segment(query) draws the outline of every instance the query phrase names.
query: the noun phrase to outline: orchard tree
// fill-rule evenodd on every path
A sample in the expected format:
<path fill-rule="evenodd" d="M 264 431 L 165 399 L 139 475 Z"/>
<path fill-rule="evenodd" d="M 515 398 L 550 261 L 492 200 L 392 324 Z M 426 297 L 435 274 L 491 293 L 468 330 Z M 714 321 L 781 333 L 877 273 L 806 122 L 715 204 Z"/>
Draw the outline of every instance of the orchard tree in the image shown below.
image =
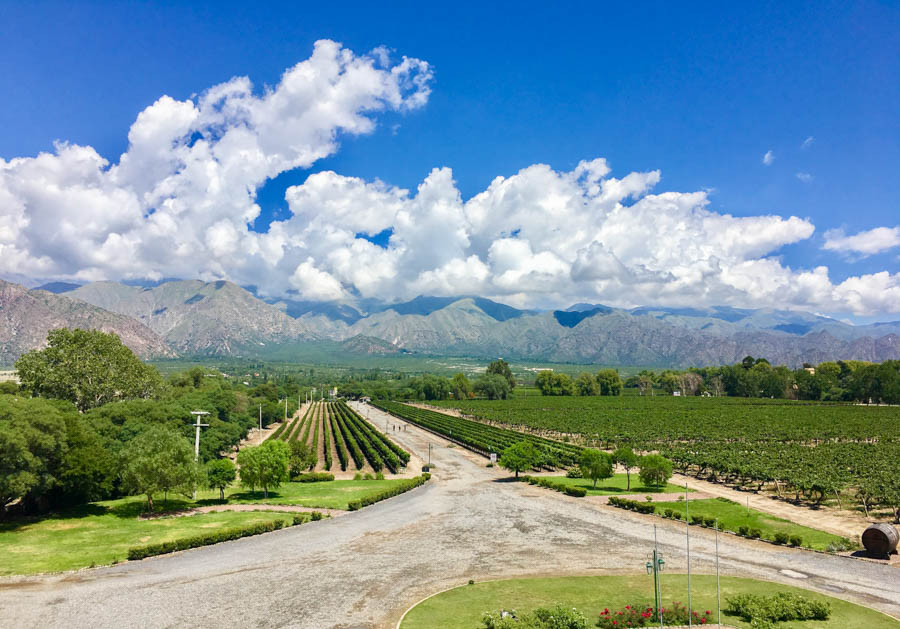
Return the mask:
<path fill-rule="evenodd" d="M 630 470 L 638 465 L 639 459 L 630 446 L 619 446 L 612 455 L 614 462 L 622 466 L 625 470 L 626 474 L 627 490 L 630 490 Z"/>
<path fill-rule="evenodd" d="M 502 454 L 499 460 L 499 465 L 505 469 L 515 472 L 516 479 L 520 472 L 533 468 L 541 461 L 541 455 L 530 441 L 520 441 L 508 447 Z"/>
<path fill-rule="evenodd" d="M 117 335 L 94 330 L 70 329 L 63 328 L 50 331 L 48 335 L 48 347 L 42 350 L 33 350 L 22 355 L 15 365 L 23 388 L 38 396 L 68 400 L 74 403 L 79 410 L 84 411 L 116 400 L 154 397 L 163 383 L 156 369 L 141 362 L 121 341 Z"/>
<path fill-rule="evenodd" d="M 289 474 L 291 478 L 298 476 L 304 472 L 312 469 L 317 464 L 318 458 L 316 453 L 307 443 L 296 440 L 292 440 L 290 444 Z"/>
<path fill-rule="evenodd" d="M 600 395 L 607 396 L 618 396 L 622 394 L 623 387 L 623 383 L 617 371 L 610 369 L 603 369 L 598 372 L 596 378 L 600 391 Z"/>
<path fill-rule="evenodd" d="M 642 483 L 646 486 L 660 487 L 665 485 L 671 477 L 673 472 L 673 466 L 671 461 L 658 454 L 644 455 L 640 460 L 640 467 L 639 476 Z"/>
<path fill-rule="evenodd" d="M 220 500 L 225 500 L 224 490 L 236 479 L 236 469 L 233 463 L 230 459 L 224 458 L 214 460 L 209 462 L 206 467 L 207 477 L 207 483 L 210 488 L 216 488 L 220 490 Z"/>
<path fill-rule="evenodd" d="M 237 463 L 240 468 L 240 479 L 242 486 L 250 487 L 253 492 L 258 486 L 264 490 L 264 497 L 268 498 L 268 489 L 278 487 L 289 478 L 290 449 L 287 443 L 279 440 L 275 441 L 267 441 L 259 446 L 243 449 L 238 455 Z"/>
<path fill-rule="evenodd" d="M 507 380 L 510 390 L 514 389 L 516 385 L 515 379 L 508 364 L 502 359 L 498 359 L 498 360 L 491 362 L 487 368 L 486 373 L 499 375 L 503 377 Z"/>
<path fill-rule="evenodd" d="M 154 510 L 153 497 L 154 493 L 163 492 L 165 501 L 169 491 L 176 490 L 189 498 L 200 482 L 200 470 L 194 459 L 194 454 L 188 440 L 177 432 L 164 426 L 150 426 L 127 443 L 122 452 L 122 477 L 125 487 L 132 492 L 146 495 L 149 512 Z"/>
<path fill-rule="evenodd" d="M 476 392 L 491 400 L 503 399 L 507 399 L 511 391 L 507 380 L 502 376 L 495 374 L 483 374 L 476 382 L 474 387 Z"/>
<path fill-rule="evenodd" d="M 582 451 L 579 463 L 580 470 L 583 477 L 592 480 L 594 489 L 596 488 L 598 480 L 613 477 L 613 468 L 612 459 L 609 454 L 595 449 L 587 448 Z"/>

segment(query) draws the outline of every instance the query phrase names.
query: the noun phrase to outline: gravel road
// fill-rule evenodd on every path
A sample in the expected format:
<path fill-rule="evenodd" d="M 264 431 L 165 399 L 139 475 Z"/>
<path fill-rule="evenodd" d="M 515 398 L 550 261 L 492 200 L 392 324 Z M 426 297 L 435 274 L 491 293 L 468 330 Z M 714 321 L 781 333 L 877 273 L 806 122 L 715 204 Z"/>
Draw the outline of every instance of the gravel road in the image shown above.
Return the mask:
<path fill-rule="evenodd" d="M 684 526 L 591 503 L 519 483 L 506 482 L 501 472 L 484 468 L 484 460 L 410 425 L 408 430 L 390 436 L 426 458 L 430 441 L 436 470 L 432 482 L 401 496 L 346 515 L 264 535 L 137 562 L 55 576 L 0 580 L 0 616 L 3 627 L 267 627 L 389 629 L 410 605 L 435 592 L 467 581 L 510 576 L 621 573 L 641 572 L 653 537 L 654 522 L 670 572 L 685 571 Z M 754 577 L 798 585 L 865 604 L 900 617 L 900 573 L 895 569 L 874 563 L 783 548 L 723 535 L 719 540 L 722 574 Z M 712 532 L 691 529 L 692 567 L 696 573 L 714 571 Z M 369 410 L 375 425 L 379 423 L 378 410 Z"/>

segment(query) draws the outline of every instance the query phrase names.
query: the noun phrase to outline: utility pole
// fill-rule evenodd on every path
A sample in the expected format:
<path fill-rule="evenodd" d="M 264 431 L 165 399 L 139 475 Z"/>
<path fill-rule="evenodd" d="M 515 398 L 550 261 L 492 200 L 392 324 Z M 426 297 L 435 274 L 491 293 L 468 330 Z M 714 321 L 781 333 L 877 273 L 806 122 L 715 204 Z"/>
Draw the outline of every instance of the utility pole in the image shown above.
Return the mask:
<path fill-rule="evenodd" d="M 715 546 L 716 562 L 717 606 L 717 626 L 721 629 L 721 607 L 720 592 L 719 569 L 718 539 L 718 519 L 716 519 L 715 526 Z"/>
<path fill-rule="evenodd" d="M 261 433 L 263 429 L 262 422 L 262 411 L 261 404 L 259 404 L 259 427 L 260 433 Z"/>
<path fill-rule="evenodd" d="M 689 506 L 688 485 L 685 483 L 686 529 L 687 568 L 688 601 L 688 613 L 689 627 L 692 627 L 691 589 L 691 575 L 690 552 L 689 529 L 690 525 Z"/>
<path fill-rule="evenodd" d="M 208 415 L 210 412 L 202 411 L 191 411 L 191 414 L 197 419 L 194 425 L 196 429 L 195 436 L 195 462 L 198 462 L 199 458 L 200 429 L 203 427 L 208 427 L 210 424 L 201 423 L 201 417 Z M 193 499 L 196 500 L 196 487 L 193 492 Z"/>

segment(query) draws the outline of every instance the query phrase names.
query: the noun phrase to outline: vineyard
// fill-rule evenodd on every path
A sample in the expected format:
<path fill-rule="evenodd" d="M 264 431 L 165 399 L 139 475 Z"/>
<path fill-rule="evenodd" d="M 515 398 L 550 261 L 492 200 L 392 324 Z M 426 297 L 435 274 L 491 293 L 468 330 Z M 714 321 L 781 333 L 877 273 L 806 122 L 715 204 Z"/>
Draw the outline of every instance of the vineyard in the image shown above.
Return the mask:
<path fill-rule="evenodd" d="M 818 504 L 831 499 L 843 507 L 854 504 L 867 513 L 874 508 L 890 512 L 896 519 L 900 514 L 900 476 L 895 472 L 900 455 L 900 408 L 740 398 L 681 398 L 669 396 L 633 397 L 531 397 L 500 401 L 479 400 L 440 402 L 486 423 L 534 431 L 570 435 L 585 444 L 609 448 L 625 443 L 644 451 L 658 451 L 672 460 L 681 472 L 758 491 L 768 490 L 784 498 Z"/>
<path fill-rule="evenodd" d="M 432 432 L 436 433 L 473 451 L 485 456 L 495 453 L 499 455 L 508 447 L 522 440 L 531 442 L 543 456 L 542 466 L 550 468 L 570 467 L 577 463 L 581 447 L 515 431 L 491 426 L 452 416 L 391 401 L 372 401 L 374 406 Z"/>
<path fill-rule="evenodd" d="M 308 406 L 303 416 L 284 423 L 270 435 L 267 440 L 296 441 L 308 444 L 317 455 L 316 471 L 368 471 L 379 472 L 384 470 L 397 474 L 409 461 L 411 455 L 377 430 L 343 401 L 331 402 L 315 402 Z"/>

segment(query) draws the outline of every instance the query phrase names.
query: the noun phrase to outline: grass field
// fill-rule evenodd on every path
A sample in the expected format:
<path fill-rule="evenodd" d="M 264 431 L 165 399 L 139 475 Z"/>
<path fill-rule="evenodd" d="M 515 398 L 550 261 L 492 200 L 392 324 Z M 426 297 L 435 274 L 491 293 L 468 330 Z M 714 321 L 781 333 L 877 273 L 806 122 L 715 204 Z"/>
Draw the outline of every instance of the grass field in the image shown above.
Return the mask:
<path fill-rule="evenodd" d="M 0 576 L 71 570 L 94 565 L 104 565 L 126 560 L 128 547 L 177 539 L 221 528 L 227 528 L 280 519 L 288 523 L 293 514 L 272 512 L 223 512 L 140 521 L 137 516 L 146 509 L 146 497 L 133 496 L 116 500 L 98 502 L 48 516 L 0 523 Z M 226 491 L 229 504 L 259 504 L 265 510 L 265 504 L 296 505 L 318 508 L 347 510 L 348 502 L 381 492 L 399 480 L 379 481 L 361 481 L 345 480 L 317 483 L 286 483 L 263 499 L 262 492 L 250 492 L 236 488 Z M 156 510 L 182 510 L 206 504 L 220 504 L 218 490 L 198 492 L 197 502 L 171 495 L 165 501 L 161 494 L 154 498 Z"/>
<path fill-rule="evenodd" d="M 552 606 L 557 603 L 576 608 L 588 618 L 588 626 L 593 626 L 604 608 L 619 609 L 631 604 L 652 602 L 653 580 L 651 576 L 597 576 L 506 580 L 465 585 L 429 598 L 409 611 L 399 629 L 477 629 L 482 626 L 481 619 L 486 612 L 497 612 L 501 609 L 527 612 L 541 606 Z M 827 621 L 810 621 L 779 624 L 784 629 L 898 629 L 900 622 L 878 612 L 837 599 L 797 588 L 748 579 L 722 577 L 721 582 L 723 608 L 726 598 L 739 593 L 770 595 L 778 591 L 796 592 L 814 599 L 827 600 L 831 605 L 831 618 Z M 710 610 L 713 621 L 716 613 L 715 577 L 693 575 L 691 592 L 693 608 L 701 613 Z M 663 606 L 675 601 L 687 603 L 687 580 L 685 575 L 662 574 Z M 722 615 L 722 622 L 743 629 L 750 629 L 750 624 L 737 617 Z"/>
<path fill-rule="evenodd" d="M 121 508 L 111 508 L 105 504 L 93 503 L 81 508 L 38 520 L 10 522 L 0 524 L 0 575 L 29 574 L 70 570 L 96 565 L 104 565 L 126 560 L 129 547 L 172 540 L 192 535 L 265 521 L 283 520 L 286 524 L 291 520 L 292 514 L 268 512 L 225 512 L 139 521 L 135 516 L 136 510 L 130 505 L 117 505 Z"/>
<path fill-rule="evenodd" d="M 826 532 L 795 524 L 791 522 L 753 509 L 749 509 L 735 502 L 721 499 L 690 500 L 690 516 L 698 515 L 708 518 L 718 518 L 720 527 L 725 530 L 737 532 L 740 526 L 760 529 L 763 538 L 772 540 L 777 532 L 803 537 L 803 546 L 819 550 L 826 550 L 830 544 L 837 544 L 843 541 L 841 537 Z M 658 514 L 669 508 L 681 514 L 683 520 L 687 506 L 683 501 L 678 502 L 656 503 Z"/>
<path fill-rule="evenodd" d="M 549 476 L 554 482 L 562 483 L 571 486 L 582 487 L 587 490 L 588 495 L 644 494 L 684 492 L 684 488 L 670 483 L 662 487 L 649 487 L 642 484 L 636 472 L 631 473 L 631 488 L 626 491 L 627 479 L 625 474 L 617 474 L 611 478 L 598 480 L 596 489 L 593 487 L 593 483 L 590 479 L 578 478 L 569 478 L 565 476 Z"/>

